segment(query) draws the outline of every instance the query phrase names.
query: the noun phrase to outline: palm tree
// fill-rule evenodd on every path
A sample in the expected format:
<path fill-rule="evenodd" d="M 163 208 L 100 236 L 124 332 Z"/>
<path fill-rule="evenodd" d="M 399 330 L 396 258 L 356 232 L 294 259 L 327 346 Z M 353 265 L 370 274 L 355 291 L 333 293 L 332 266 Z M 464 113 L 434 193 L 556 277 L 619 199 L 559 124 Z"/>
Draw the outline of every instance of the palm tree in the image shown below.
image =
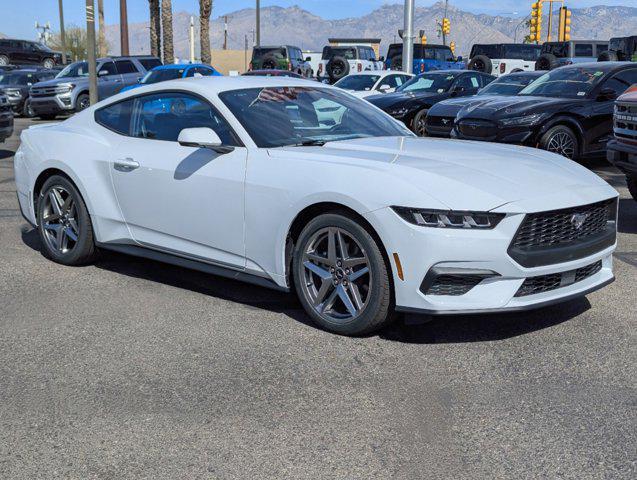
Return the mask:
<path fill-rule="evenodd" d="M 161 46 L 160 38 L 161 28 L 160 5 L 159 0 L 148 0 L 149 4 L 150 18 L 150 47 L 151 55 L 156 56 L 160 56 Z"/>
<path fill-rule="evenodd" d="M 99 57 L 106 57 L 108 53 L 107 50 L 107 46 L 105 36 L 104 11 L 103 0 L 98 0 L 98 24 L 99 28 L 98 35 L 98 53 Z"/>
<path fill-rule="evenodd" d="M 172 20 L 172 7 L 171 0 L 162 0 L 161 5 L 161 21 L 163 52 L 163 60 L 165 64 L 169 64 L 174 63 L 173 31 Z"/>
<path fill-rule="evenodd" d="M 200 12 L 200 40 L 201 62 L 205 64 L 211 64 L 211 53 L 209 32 L 210 24 L 210 18 L 213 5 L 213 0 L 199 0 Z"/>

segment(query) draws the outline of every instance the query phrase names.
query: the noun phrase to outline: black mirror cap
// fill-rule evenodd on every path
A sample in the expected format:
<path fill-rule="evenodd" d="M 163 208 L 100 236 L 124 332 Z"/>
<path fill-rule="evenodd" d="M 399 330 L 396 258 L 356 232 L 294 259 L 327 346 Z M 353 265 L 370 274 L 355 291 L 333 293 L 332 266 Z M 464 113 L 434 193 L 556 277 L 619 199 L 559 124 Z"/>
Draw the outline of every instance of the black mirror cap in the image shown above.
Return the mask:
<path fill-rule="evenodd" d="M 617 93 L 614 89 L 610 88 L 602 88 L 599 93 L 597 97 L 597 99 L 601 101 L 614 100 L 618 97 Z"/>

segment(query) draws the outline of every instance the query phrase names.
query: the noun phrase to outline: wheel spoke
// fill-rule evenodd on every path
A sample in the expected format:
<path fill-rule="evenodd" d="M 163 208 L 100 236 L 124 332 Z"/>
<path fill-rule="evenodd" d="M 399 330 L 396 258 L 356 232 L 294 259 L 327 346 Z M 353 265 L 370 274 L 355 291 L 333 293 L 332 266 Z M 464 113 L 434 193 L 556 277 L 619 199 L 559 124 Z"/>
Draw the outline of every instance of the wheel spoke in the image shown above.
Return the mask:
<path fill-rule="evenodd" d="M 78 238 L 77 236 L 71 227 L 66 227 L 64 230 L 66 236 L 75 242 L 77 242 Z"/>
<path fill-rule="evenodd" d="M 77 235 L 79 234 L 79 229 L 76 220 L 73 218 L 69 218 L 69 224 L 74 233 Z"/>
<path fill-rule="evenodd" d="M 347 246 L 344 240 L 340 230 L 338 230 L 336 234 L 338 240 L 340 259 L 344 260 L 349 257 L 348 256 L 348 251 Z"/>
<path fill-rule="evenodd" d="M 56 215 L 60 216 L 62 213 L 62 204 L 64 203 L 59 193 L 56 189 L 51 189 L 49 193 L 49 197 L 52 209 Z"/>
<path fill-rule="evenodd" d="M 351 296 L 354 305 L 357 310 L 361 309 L 363 305 L 363 302 L 361 298 L 360 292 L 357 285 L 351 282 L 348 286 Z"/>
<path fill-rule="evenodd" d="M 336 229 L 330 228 L 328 231 L 328 259 L 332 265 L 336 265 L 337 258 L 336 247 Z"/>
<path fill-rule="evenodd" d="M 60 217 L 60 215 L 55 213 L 53 213 L 44 218 L 43 219 L 44 222 L 50 222 L 58 220 Z"/>
<path fill-rule="evenodd" d="M 325 302 L 324 302 L 317 307 L 317 309 L 320 313 L 324 313 L 325 311 L 330 309 L 332 307 L 335 300 L 337 298 L 338 292 L 335 288 Z"/>
<path fill-rule="evenodd" d="M 307 261 L 303 263 L 304 267 L 311 271 L 317 275 L 323 280 L 332 278 L 331 277 L 331 273 L 328 271 L 309 261 Z"/>
<path fill-rule="evenodd" d="M 356 271 L 349 276 L 350 281 L 354 281 L 358 279 L 369 272 L 369 267 L 366 266 Z"/>
<path fill-rule="evenodd" d="M 65 229 L 60 226 L 57 231 L 56 236 L 56 247 L 59 251 L 63 251 L 66 245 L 66 241 L 65 240 L 66 238 Z"/>
<path fill-rule="evenodd" d="M 322 264 L 329 266 L 333 266 L 327 257 L 324 257 L 314 252 L 315 253 L 307 253 L 306 256 L 307 260 Z"/>
<path fill-rule="evenodd" d="M 339 297 L 343 303 L 345 307 L 351 316 L 355 316 L 358 310 L 357 310 L 344 287 L 341 283 L 336 288 Z"/>
<path fill-rule="evenodd" d="M 364 264 L 367 264 L 367 260 L 366 257 L 351 257 L 353 258 L 348 258 L 343 260 L 343 266 L 352 268 L 353 267 Z"/>
<path fill-rule="evenodd" d="M 315 307 L 318 307 L 323 301 L 332 285 L 332 283 L 328 278 L 327 280 L 323 280 L 321 286 L 318 291 L 314 302 Z"/>

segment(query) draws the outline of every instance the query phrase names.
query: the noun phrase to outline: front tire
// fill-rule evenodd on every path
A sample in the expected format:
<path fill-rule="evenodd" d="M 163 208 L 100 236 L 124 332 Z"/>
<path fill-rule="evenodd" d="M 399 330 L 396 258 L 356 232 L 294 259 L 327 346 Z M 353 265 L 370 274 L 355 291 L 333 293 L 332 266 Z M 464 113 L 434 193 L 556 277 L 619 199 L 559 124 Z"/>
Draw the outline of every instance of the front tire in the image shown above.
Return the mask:
<path fill-rule="evenodd" d="M 628 188 L 629 191 L 634 200 L 637 201 L 637 175 L 626 175 L 626 180 Z"/>
<path fill-rule="evenodd" d="M 76 111 L 79 112 L 89 107 L 90 105 L 90 98 L 88 94 L 82 93 L 77 97 L 76 104 Z"/>
<path fill-rule="evenodd" d="M 579 155 L 579 142 L 576 134 L 570 128 L 563 125 L 558 125 L 549 129 L 540 139 L 540 147 L 545 150 L 558 154 L 570 159 L 577 159 Z"/>
<path fill-rule="evenodd" d="M 325 329 L 342 335 L 362 335 L 378 329 L 389 322 L 391 315 L 391 290 L 388 266 L 375 239 L 360 223 L 346 214 L 330 213 L 317 216 L 305 226 L 296 243 L 293 255 L 294 286 L 301 303 L 308 314 L 316 324 Z"/>
<path fill-rule="evenodd" d="M 35 115 L 29 98 L 24 103 L 22 110 L 22 116 L 26 118 L 33 118 Z"/>
<path fill-rule="evenodd" d="M 415 134 L 421 137 L 427 137 L 426 128 L 426 119 L 428 111 L 427 109 L 421 109 L 415 116 L 412 123 L 412 129 Z"/>
<path fill-rule="evenodd" d="M 94 242 L 94 235 L 90 217 L 85 204 L 78 190 L 68 178 L 59 175 L 55 175 L 47 179 L 42 187 L 37 203 L 37 209 L 38 231 L 40 239 L 42 252 L 44 256 L 58 263 L 66 265 L 81 265 L 92 262 L 97 256 L 97 249 Z"/>
<path fill-rule="evenodd" d="M 51 69 L 55 67 L 55 62 L 54 60 L 50 58 L 46 58 L 43 62 L 43 67 L 47 69 Z"/>

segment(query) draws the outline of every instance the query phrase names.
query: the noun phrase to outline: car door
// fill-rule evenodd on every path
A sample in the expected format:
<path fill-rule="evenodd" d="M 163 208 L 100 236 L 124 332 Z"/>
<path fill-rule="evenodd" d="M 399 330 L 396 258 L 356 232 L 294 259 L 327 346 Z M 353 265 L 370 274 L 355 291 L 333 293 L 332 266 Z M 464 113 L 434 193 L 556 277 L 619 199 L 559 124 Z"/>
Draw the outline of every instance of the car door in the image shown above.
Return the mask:
<path fill-rule="evenodd" d="M 98 98 L 101 100 L 109 97 L 119 92 L 123 87 L 121 76 L 117 71 L 113 61 L 104 61 L 98 65 L 97 73 L 98 71 Z"/>
<path fill-rule="evenodd" d="M 115 65 L 118 73 L 121 75 L 121 79 L 123 86 L 128 86 L 132 85 L 137 84 L 143 75 L 142 73 L 133 61 L 125 59 L 115 60 Z"/>
<path fill-rule="evenodd" d="M 29 55 L 27 51 L 27 42 L 18 40 L 10 40 L 10 47 L 11 51 L 10 60 L 11 63 L 20 64 L 24 64 L 33 63 L 29 61 Z"/>
<path fill-rule="evenodd" d="M 111 166 L 113 185 L 123 216 L 134 240 L 142 245 L 235 268 L 245 268 L 244 233 L 244 184 L 247 156 L 247 151 L 226 121 L 208 101 L 185 92 L 160 92 L 140 96 L 124 102 L 132 113 L 128 133 L 114 151 Z M 217 133 L 224 144 L 235 147 L 232 152 L 222 155 L 209 149 L 181 146 L 177 141 L 180 130 L 194 127 L 210 127 Z"/>
<path fill-rule="evenodd" d="M 606 143 L 612 135 L 613 121 L 614 99 L 620 95 L 633 84 L 637 83 L 637 66 L 622 70 L 612 75 L 597 86 L 594 92 L 595 97 L 592 104 L 591 109 L 592 114 L 585 122 L 584 128 L 586 132 L 586 137 L 588 145 L 588 150 L 595 151 L 604 149 Z M 606 88 L 613 92 L 610 98 L 603 99 L 597 96 Z"/>

